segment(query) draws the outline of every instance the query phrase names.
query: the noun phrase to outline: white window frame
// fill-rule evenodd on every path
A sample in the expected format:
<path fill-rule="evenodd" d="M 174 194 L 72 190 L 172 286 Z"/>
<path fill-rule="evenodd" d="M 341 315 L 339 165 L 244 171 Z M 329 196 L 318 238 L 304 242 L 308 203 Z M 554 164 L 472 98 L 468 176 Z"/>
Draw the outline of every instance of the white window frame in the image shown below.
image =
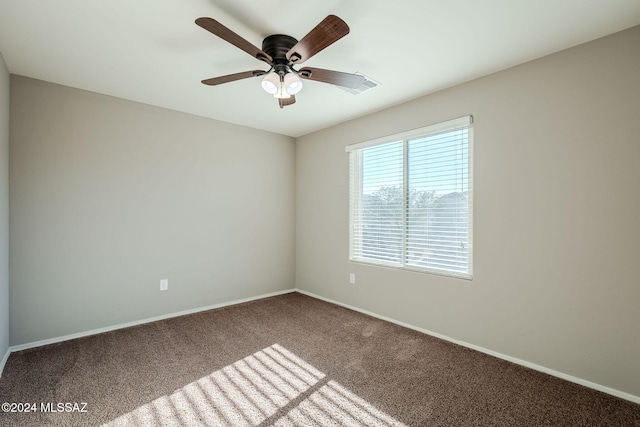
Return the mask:
<path fill-rule="evenodd" d="M 345 150 L 349 155 L 349 174 L 350 178 L 349 191 L 349 257 L 351 262 L 368 264 L 399 269 L 416 271 L 470 280 L 473 279 L 473 128 L 473 116 L 465 116 L 459 118 L 404 132 L 346 146 Z M 440 268 L 423 267 L 414 265 L 407 265 L 407 247 L 406 243 L 408 232 L 406 216 L 407 212 L 408 160 L 407 149 L 409 141 L 445 132 L 454 131 L 465 127 L 468 132 L 467 143 L 468 155 L 467 164 L 468 194 L 468 237 L 467 244 L 468 254 L 467 263 L 468 267 L 466 272 Z M 354 197 L 354 185 L 362 185 L 362 170 L 355 170 L 360 164 L 356 156 L 361 156 L 362 149 L 386 144 L 403 142 L 403 152 L 402 189 L 403 193 L 402 222 L 403 245 L 401 262 L 388 262 L 383 260 L 364 257 L 359 257 L 354 254 L 354 236 L 362 231 L 357 229 L 354 218 L 355 212 L 360 212 L 354 204 L 359 202 L 360 197 Z"/>

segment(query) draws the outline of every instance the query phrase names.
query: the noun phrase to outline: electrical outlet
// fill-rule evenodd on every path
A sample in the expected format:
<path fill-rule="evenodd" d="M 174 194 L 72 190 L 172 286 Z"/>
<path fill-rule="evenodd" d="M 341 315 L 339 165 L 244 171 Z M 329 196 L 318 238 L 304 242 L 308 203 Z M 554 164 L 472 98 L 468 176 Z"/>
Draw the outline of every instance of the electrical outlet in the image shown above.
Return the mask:
<path fill-rule="evenodd" d="M 350 273 L 349 276 L 349 283 L 351 284 L 355 284 L 356 282 L 356 278 L 354 273 Z"/>
<path fill-rule="evenodd" d="M 160 282 L 160 289 L 161 291 L 168 290 L 168 279 L 162 279 Z"/>

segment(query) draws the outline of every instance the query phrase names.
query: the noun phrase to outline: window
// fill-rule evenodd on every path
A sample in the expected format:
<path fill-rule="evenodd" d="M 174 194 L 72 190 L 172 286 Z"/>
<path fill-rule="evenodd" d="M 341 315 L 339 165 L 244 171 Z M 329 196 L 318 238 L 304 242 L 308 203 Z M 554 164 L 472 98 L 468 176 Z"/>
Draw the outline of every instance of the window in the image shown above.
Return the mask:
<path fill-rule="evenodd" d="M 467 279 L 472 279 L 472 173 L 471 116 L 445 122 L 401 134 L 347 146 L 350 158 L 350 259 L 353 261 L 428 272 Z"/>

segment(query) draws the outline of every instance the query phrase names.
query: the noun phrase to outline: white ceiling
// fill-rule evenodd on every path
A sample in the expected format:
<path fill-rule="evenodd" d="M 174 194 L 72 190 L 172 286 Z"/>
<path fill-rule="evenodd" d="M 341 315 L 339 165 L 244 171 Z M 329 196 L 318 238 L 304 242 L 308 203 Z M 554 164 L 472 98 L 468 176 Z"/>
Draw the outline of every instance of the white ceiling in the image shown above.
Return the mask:
<path fill-rule="evenodd" d="M 0 49 L 10 73 L 29 77 L 296 137 L 457 84 L 640 24 L 640 0 L 270 0 L 0 0 Z M 303 65 L 347 72 L 361 72 L 380 82 L 381 86 L 358 95 L 352 95 L 330 85 L 306 80 L 295 105 L 279 109 L 276 100 L 261 90 L 259 77 L 211 87 L 199 83 L 204 79 L 237 72 L 265 68 L 263 63 L 194 24 L 196 18 L 204 16 L 216 19 L 258 47 L 266 35 L 284 33 L 300 39 L 328 14 L 337 14 L 349 24 L 351 33 L 308 61 Z"/>

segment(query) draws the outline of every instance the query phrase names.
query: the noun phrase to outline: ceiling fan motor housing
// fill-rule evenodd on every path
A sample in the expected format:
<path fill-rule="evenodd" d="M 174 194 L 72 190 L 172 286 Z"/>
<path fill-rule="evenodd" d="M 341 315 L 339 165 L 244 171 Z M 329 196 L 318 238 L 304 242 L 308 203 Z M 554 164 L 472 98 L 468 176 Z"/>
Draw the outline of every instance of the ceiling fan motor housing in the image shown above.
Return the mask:
<path fill-rule="evenodd" d="M 288 66 L 290 61 L 287 59 L 286 55 L 292 47 L 296 45 L 298 41 L 294 38 L 290 36 L 281 34 L 275 34 L 267 37 L 263 40 L 262 47 L 263 51 L 273 58 L 273 66 L 276 72 L 280 73 L 282 71 L 286 73 L 289 68 Z"/>

